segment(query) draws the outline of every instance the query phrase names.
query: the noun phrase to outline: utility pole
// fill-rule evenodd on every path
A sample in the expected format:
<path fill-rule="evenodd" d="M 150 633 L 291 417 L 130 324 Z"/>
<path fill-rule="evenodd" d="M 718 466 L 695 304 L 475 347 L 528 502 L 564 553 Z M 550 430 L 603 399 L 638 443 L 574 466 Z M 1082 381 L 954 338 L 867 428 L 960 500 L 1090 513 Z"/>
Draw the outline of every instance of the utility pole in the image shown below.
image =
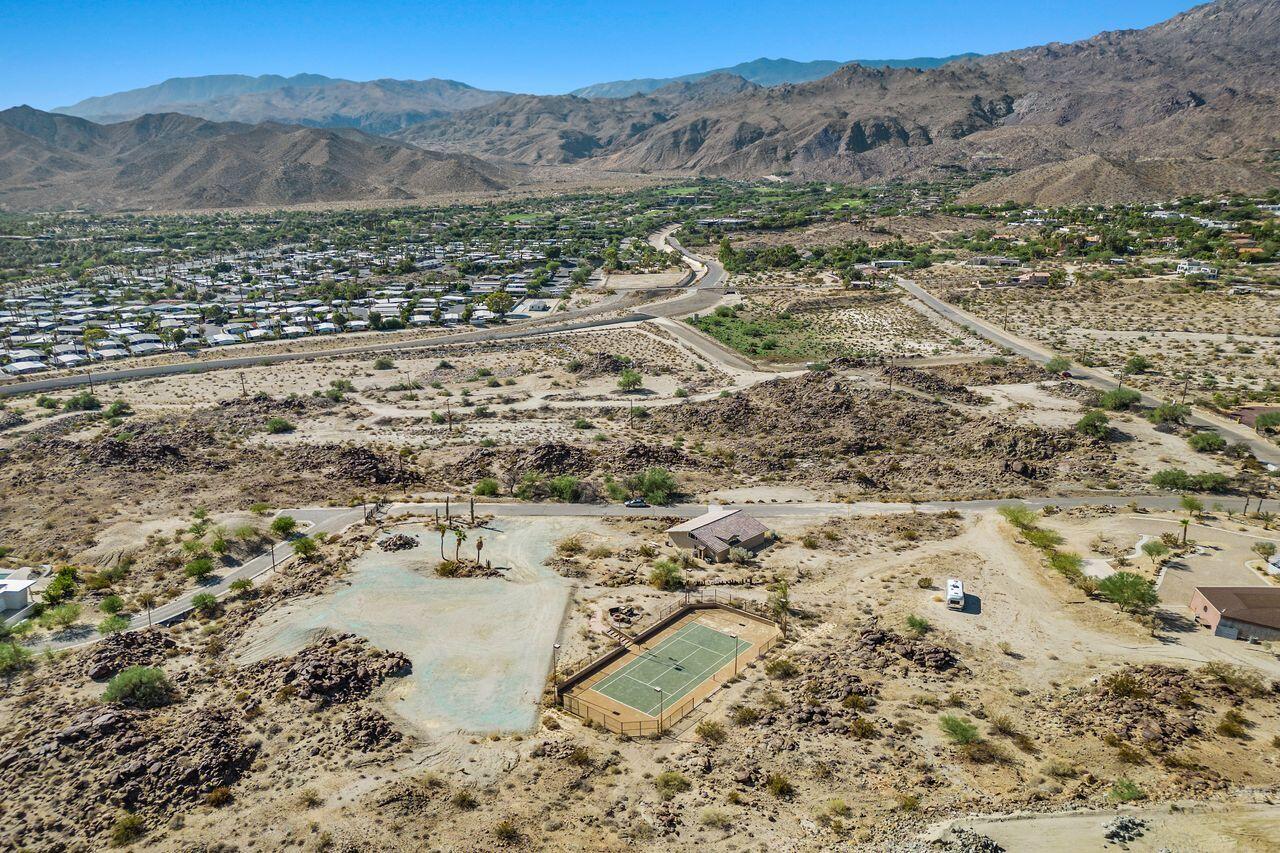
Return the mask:
<path fill-rule="evenodd" d="M 240 383 L 242 387 L 242 397 L 247 398 L 247 387 L 244 372 L 240 370 L 239 374 Z"/>

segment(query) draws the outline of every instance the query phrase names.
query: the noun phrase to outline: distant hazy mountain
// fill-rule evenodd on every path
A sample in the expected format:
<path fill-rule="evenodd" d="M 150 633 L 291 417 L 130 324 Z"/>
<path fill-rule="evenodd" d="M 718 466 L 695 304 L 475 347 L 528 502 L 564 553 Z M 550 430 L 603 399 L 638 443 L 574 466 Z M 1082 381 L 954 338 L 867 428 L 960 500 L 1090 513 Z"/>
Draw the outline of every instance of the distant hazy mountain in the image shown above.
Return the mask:
<path fill-rule="evenodd" d="M 180 113 L 218 121 L 241 121 L 251 123 L 270 121 L 316 127 L 354 127 L 370 133 L 384 134 L 458 110 L 479 106 L 505 97 L 508 93 L 481 90 L 456 81 L 437 79 L 352 81 L 302 73 L 293 77 L 226 75 L 172 79 L 154 86 L 85 100 L 71 106 L 59 108 L 55 111 L 100 122 L 126 121 L 148 113 Z"/>
<path fill-rule="evenodd" d="M 978 57 L 975 52 L 945 57 L 927 57 L 883 60 L 863 59 L 846 61 L 820 60 L 801 62 L 784 58 L 775 59 L 761 58 L 730 67 L 710 70 L 676 77 L 660 78 L 643 78 L 594 84 L 574 90 L 571 94 L 586 98 L 623 98 L 638 94 L 647 94 L 672 83 L 693 82 L 719 73 L 739 76 L 753 83 L 766 87 L 789 83 L 801 83 L 819 79 L 832 73 L 842 66 L 853 63 L 872 68 L 886 67 L 927 69 L 938 67 L 954 60 Z"/>
<path fill-rule="evenodd" d="M 926 70 L 845 65 L 819 80 L 766 87 L 726 74 L 624 98 L 534 97 L 509 98 L 417 125 L 396 136 L 426 147 L 530 163 L 584 163 L 603 170 L 642 173 L 679 173 L 751 178 L 774 174 L 808 179 L 870 181 L 925 178 L 994 171 L 1017 173 L 976 187 L 966 199 L 1041 203 L 1159 199 L 1226 188 L 1254 191 L 1275 186 L 1280 177 L 1280 3 L 1275 0 L 1217 0 L 1145 29 L 1108 32 L 1069 44 L 1057 43 L 957 62 Z"/>
<path fill-rule="evenodd" d="M 180 114 L 149 114 L 126 122 L 102 125 L 77 117 L 39 111 L 26 106 L 0 111 L 0 210 L 101 209 L 185 209 L 419 198 L 436 194 L 501 189 L 509 174 L 501 168 L 466 155 L 441 154 L 350 129 L 321 129 L 275 124 L 219 123 Z"/>
<path fill-rule="evenodd" d="M 274 75 L 251 76 L 237 74 L 171 78 L 159 84 L 108 95 L 88 98 L 73 105 L 54 108 L 53 112 L 68 114 L 95 120 L 120 120 L 151 112 L 163 112 L 165 107 L 174 104 L 194 104 L 224 97 L 278 90 L 286 87 L 305 88 L 340 82 L 332 78 L 314 74 L 300 74 L 289 77 Z"/>

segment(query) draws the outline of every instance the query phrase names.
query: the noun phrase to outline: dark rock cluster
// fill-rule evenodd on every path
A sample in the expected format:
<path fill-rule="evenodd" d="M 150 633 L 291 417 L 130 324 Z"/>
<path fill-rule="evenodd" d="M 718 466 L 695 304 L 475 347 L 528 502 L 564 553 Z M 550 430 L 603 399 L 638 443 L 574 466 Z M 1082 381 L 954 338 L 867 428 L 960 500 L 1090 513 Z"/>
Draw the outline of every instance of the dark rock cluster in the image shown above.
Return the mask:
<path fill-rule="evenodd" d="M 374 649 L 362 638 L 349 634 L 338 634 L 326 638 L 305 648 L 292 658 L 269 659 L 246 669 L 246 676 L 249 681 L 277 694 L 283 693 L 324 706 L 345 703 L 365 698 L 388 678 L 406 675 L 412 667 L 409 659 L 403 653 Z"/>
<path fill-rule="evenodd" d="M 950 650 L 917 638 L 907 638 L 890 631 L 875 627 L 869 627 L 862 630 L 857 637 L 857 649 L 863 660 L 881 670 L 905 660 L 917 666 L 940 673 L 955 669 L 960 662 Z"/>
<path fill-rule="evenodd" d="M 178 652 L 179 646 L 166 632 L 145 630 L 112 634 L 92 645 L 84 661 L 84 672 L 91 679 L 99 681 L 108 679 L 130 666 L 155 666 Z"/>

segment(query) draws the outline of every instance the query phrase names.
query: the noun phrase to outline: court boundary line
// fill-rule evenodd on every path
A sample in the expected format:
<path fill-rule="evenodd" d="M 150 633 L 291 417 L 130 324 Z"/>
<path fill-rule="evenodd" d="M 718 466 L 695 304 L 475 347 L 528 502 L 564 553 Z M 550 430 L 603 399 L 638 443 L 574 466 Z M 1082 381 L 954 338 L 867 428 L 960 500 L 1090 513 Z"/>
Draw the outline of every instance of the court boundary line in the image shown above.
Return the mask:
<path fill-rule="evenodd" d="M 646 682 L 629 674 L 627 670 L 644 659 L 646 655 L 652 656 L 670 643 L 680 641 L 717 656 L 715 661 L 685 680 L 673 691 L 676 695 L 670 701 L 674 703 L 683 700 L 691 691 L 681 693 L 688 687 L 711 679 L 715 673 L 734 660 L 745 650 L 752 648 L 756 644 L 734 637 L 739 644 L 733 652 L 721 652 L 685 638 L 684 634 L 698 627 L 725 637 L 732 637 L 725 632 L 698 622 L 690 622 L 683 626 L 652 649 L 644 649 L 634 659 L 589 688 L 622 705 L 657 720 L 656 710 L 660 714 L 664 712 L 665 698 L 645 709 L 636 706 L 604 690 L 621 680 L 619 676 L 640 685 L 653 688 L 652 680 Z M 674 665 L 668 664 L 654 679 L 658 679 L 677 669 L 686 660 L 699 652 L 695 651 L 678 660 Z"/>

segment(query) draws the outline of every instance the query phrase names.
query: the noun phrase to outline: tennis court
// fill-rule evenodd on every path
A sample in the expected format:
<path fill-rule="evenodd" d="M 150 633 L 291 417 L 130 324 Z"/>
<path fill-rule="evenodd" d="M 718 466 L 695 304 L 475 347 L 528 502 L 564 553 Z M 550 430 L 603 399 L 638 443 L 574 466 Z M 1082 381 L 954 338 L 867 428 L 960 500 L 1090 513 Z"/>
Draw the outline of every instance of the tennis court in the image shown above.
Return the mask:
<path fill-rule="evenodd" d="M 698 622 L 689 622 L 651 648 L 643 650 L 633 659 L 591 687 L 595 692 L 650 717 L 658 716 L 660 710 L 672 707 L 740 655 L 750 650 L 753 644 L 745 638 L 735 637 Z"/>

